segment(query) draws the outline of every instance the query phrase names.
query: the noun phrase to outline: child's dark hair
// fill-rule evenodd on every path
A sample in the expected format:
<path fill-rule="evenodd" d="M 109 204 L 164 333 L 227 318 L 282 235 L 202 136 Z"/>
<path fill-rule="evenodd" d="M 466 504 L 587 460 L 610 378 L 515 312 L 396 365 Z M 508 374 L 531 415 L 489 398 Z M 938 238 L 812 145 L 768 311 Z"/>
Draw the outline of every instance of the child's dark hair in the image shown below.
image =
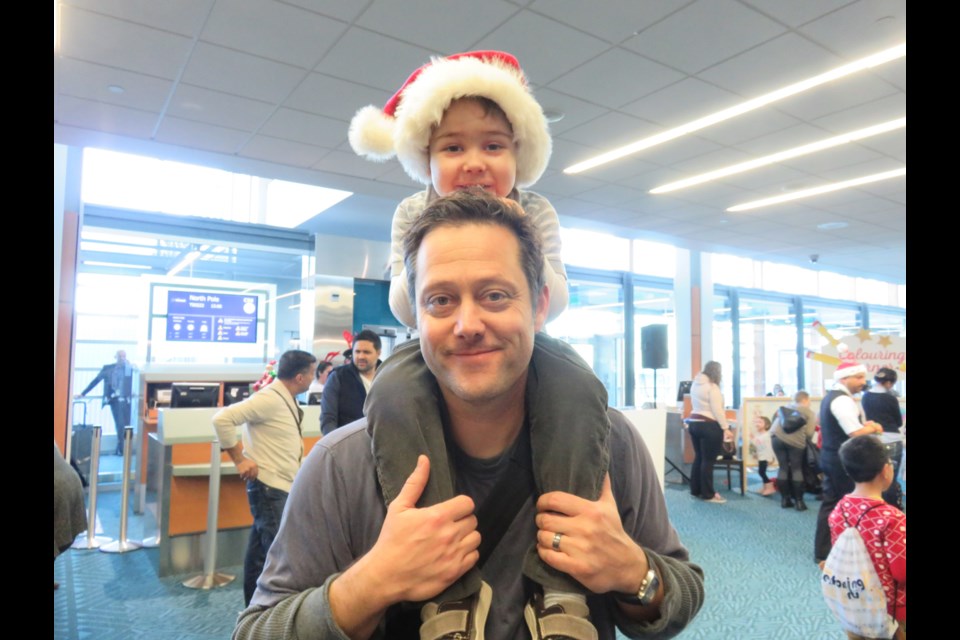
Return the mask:
<path fill-rule="evenodd" d="M 839 449 L 839 455 L 843 468 L 854 482 L 869 482 L 874 480 L 881 472 L 890 459 L 887 449 L 875 435 L 864 435 L 848 439 Z"/>

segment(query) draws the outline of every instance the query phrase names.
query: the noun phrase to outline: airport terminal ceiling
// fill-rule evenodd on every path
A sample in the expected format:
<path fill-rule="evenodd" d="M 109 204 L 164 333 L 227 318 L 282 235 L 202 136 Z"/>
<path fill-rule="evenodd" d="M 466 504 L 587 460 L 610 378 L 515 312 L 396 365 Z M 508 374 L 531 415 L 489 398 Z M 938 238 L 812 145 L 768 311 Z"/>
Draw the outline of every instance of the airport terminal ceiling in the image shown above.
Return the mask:
<path fill-rule="evenodd" d="M 898 283 L 905 283 L 905 175 L 739 214 L 726 210 L 739 203 L 861 178 L 905 171 L 905 1 L 854 0 L 796 3 L 755 0 L 684 0 L 636 3 L 610 2 L 490 1 L 482 7 L 458 1 L 397 3 L 390 0 L 277 3 L 254 0 L 172 0 L 163 4 L 117 3 L 104 0 L 65 0 L 55 6 L 54 141 L 68 145 L 111 148 L 350 191 L 355 195 L 299 226 L 304 231 L 386 238 L 394 203 L 418 188 L 395 162 L 371 163 L 354 156 L 345 139 L 349 119 L 360 106 L 384 103 L 409 73 L 432 56 L 479 48 L 506 49 L 519 57 L 537 98 L 553 118 L 554 153 L 547 171 L 534 188 L 553 202 L 565 225 Z M 563 173 L 573 164 L 614 147 L 656 134 L 881 53 L 893 51 L 884 62 L 579 174 Z M 674 192 L 650 194 L 656 186 L 737 163 L 756 160 L 845 135 L 859 139 Z"/>

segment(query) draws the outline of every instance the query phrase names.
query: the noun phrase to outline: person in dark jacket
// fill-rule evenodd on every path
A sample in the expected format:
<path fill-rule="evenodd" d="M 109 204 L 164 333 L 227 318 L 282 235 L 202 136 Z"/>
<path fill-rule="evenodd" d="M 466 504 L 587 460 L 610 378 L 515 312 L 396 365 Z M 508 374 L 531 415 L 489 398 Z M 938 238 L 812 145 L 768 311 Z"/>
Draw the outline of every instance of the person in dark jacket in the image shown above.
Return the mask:
<path fill-rule="evenodd" d="M 336 368 L 331 372 L 324 387 L 321 402 L 321 431 L 325 435 L 340 427 L 355 421 L 363 417 L 363 408 L 367 393 L 372 385 L 380 363 L 381 342 L 379 336 L 371 330 L 362 330 L 356 337 L 352 346 L 352 362 Z"/>
<path fill-rule="evenodd" d="M 880 424 L 884 428 L 880 439 L 888 449 L 894 465 L 894 480 L 890 487 L 882 493 L 884 500 L 889 504 L 903 510 L 902 497 L 902 488 L 898 480 L 903 453 L 903 438 L 900 429 L 904 423 L 898 399 L 892 390 L 898 379 L 896 370 L 884 367 L 878 370 L 874 378 L 874 384 L 871 389 L 863 394 L 861 403 L 867 418 Z"/>
<path fill-rule="evenodd" d="M 118 350 L 115 355 L 116 362 L 105 364 L 97 375 L 77 397 L 84 397 L 102 381 L 104 385 L 102 400 L 102 407 L 109 404 L 116 428 L 117 441 L 115 455 L 123 455 L 123 439 L 124 428 L 131 424 L 131 400 L 133 393 L 133 374 L 136 367 L 126 359 L 126 351 Z"/>

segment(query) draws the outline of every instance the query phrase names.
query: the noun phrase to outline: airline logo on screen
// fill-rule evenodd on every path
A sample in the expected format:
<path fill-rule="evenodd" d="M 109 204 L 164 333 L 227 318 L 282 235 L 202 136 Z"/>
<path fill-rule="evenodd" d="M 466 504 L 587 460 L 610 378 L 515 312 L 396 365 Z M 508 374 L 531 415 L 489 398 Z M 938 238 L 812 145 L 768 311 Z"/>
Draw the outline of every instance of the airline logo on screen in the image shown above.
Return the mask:
<path fill-rule="evenodd" d="M 230 342 L 253 343 L 257 340 L 258 296 L 206 292 L 168 291 L 166 339 L 170 341 L 207 342 Z"/>

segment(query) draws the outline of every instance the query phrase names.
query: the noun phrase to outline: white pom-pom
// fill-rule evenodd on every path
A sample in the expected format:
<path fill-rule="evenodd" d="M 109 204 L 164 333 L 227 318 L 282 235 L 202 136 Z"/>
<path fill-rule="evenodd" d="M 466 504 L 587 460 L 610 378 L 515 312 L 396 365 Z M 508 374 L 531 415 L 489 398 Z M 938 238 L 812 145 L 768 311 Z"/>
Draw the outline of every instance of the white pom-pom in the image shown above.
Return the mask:
<path fill-rule="evenodd" d="M 378 107 L 371 105 L 359 110 L 352 119 L 348 134 L 348 139 L 351 146 L 357 154 L 371 160 L 382 161 L 392 158 L 395 154 L 393 139 L 394 119 L 386 114 Z"/>
<path fill-rule="evenodd" d="M 847 344 L 843 343 L 839 343 L 837 346 L 838 353 L 841 355 L 845 354 L 849 351 L 849 347 Z"/>

